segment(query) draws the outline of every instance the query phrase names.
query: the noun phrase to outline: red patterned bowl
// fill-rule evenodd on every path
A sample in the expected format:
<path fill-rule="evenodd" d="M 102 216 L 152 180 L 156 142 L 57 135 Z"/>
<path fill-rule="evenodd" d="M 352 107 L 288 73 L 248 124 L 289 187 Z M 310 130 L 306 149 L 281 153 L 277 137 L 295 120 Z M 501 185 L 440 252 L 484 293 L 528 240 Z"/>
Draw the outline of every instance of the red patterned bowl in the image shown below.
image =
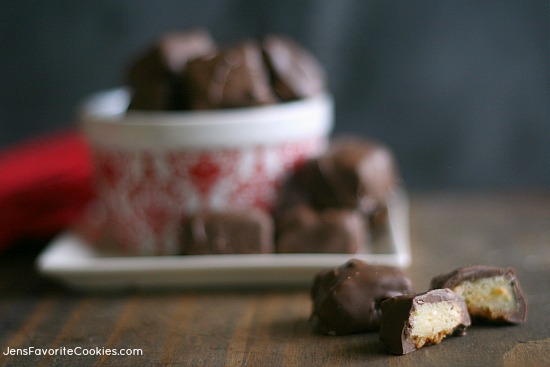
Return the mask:
<path fill-rule="evenodd" d="M 91 144 L 95 158 L 98 193 L 106 207 L 115 240 L 124 252 L 139 255 L 169 255 L 178 253 L 178 225 L 183 216 L 201 210 L 244 209 L 254 207 L 270 210 L 282 180 L 287 173 L 306 159 L 320 153 L 326 146 L 333 123 L 333 103 L 329 95 L 324 94 L 309 99 L 268 106 L 212 111 L 127 111 L 129 92 L 124 89 L 116 89 L 92 95 L 83 106 L 81 117 L 83 129 Z"/>

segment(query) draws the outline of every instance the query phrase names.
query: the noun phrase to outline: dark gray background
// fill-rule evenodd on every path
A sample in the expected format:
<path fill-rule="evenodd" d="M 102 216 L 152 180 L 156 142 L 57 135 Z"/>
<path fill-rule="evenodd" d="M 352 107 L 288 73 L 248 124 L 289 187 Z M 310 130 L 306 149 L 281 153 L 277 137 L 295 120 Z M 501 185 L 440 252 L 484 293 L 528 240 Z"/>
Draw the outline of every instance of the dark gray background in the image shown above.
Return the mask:
<path fill-rule="evenodd" d="M 407 185 L 419 189 L 550 188 L 550 10 L 548 1 L 365 1 L 361 0 L 277 1 L 231 0 L 169 1 L 109 0 L 85 1 L 23 1 L 7 0 L 0 5 L 0 147 L 10 146 L 27 138 L 75 124 L 75 111 L 79 101 L 91 92 L 120 85 L 127 60 L 165 32 L 200 27 L 207 28 L 221 45 L 272 32 L 282 33 L 294 38 L 313 52 L 327 69 L 331 89 L 336 101 L 336 134 L 349 133 L 361 134 L 384 142 L 395 152 Z"/>

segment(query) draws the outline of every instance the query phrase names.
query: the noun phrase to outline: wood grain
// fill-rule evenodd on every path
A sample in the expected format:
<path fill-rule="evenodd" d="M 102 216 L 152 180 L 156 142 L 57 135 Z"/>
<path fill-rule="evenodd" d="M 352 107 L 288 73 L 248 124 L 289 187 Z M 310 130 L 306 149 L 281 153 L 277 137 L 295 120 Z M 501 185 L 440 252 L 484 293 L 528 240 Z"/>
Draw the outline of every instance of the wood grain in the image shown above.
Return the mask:
<path fill-rule="evenodd" d="M 390 356 L 375 333 L 338 337 L 319 336 L 311 330 L 308 322 L 311 306 L 308 289 L 257 289 L 177 290 L 157 292 L 89 293 L 73 293 L 37 275 L 33 268 L 33 260 L 41 247 L 9 253 L 0 258 L 0 365 L 5 366 L 152 366 L 443 366 L 547 366 L 550 352 L 550 194 L 507 193 L 491 194 L 426 193 L 412 195 L 411 210 L 411 232 L 413 263 L 407 271 L 413 281 L 416 292 L 426 290 L 431 277 L 459 266 L 477 263 L 487 263 L 515 267 L 529 303 L 529 317 L 526 324 L 514 326 L 490 325 L 474 325 L 464 337 L 449 337 L 439 345 L 426 347 L 405 356 Z M 144 355 L 132 356 L 3 355 L 7 348 L 30 348 L 141 348 Z"/>

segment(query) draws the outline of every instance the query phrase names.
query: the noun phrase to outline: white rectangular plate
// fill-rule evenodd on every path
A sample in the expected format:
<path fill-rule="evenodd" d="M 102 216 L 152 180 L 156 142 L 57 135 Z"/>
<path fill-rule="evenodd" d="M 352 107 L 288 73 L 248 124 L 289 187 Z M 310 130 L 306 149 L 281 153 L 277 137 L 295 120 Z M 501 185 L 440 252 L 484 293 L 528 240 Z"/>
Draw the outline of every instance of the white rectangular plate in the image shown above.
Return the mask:
<path fill-rule="evenodd" d="M 376 239 L 371 253 L 346 254 L 278 254 L 163 256 L 132 257 L 110 256 L 103 253 L 96 247 L 74 232 L 66 231 L 53 240 L 37 259 L 36 266 L 41 274 L 53 278 L 79 290 L 116 290 L 140 288 L 195 288 L 236 286 L 241 287 L 282 286 L 310 286 L 314 276 L 319 270 L 341 265 L 353 257 L 370 263 L 406 267 L 411 263 L 409 235 L 408 201 L 405 191 L 396 192 L 388 207 L 388 232 Z"/>

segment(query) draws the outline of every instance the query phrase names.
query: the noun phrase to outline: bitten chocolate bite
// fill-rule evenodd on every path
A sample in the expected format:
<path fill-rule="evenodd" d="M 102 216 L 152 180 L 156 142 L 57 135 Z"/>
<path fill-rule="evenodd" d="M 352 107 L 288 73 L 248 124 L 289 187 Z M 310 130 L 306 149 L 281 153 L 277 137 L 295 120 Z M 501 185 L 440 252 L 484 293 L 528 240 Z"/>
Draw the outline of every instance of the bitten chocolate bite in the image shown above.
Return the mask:
<path fill-rule="evenodd" d="M 379 335 L 381 340 L 388 348 L 391 353 L 401 355 L 409 353 L 430 344 L 438 344 L 449 335 L 464 335 L 466 327 L 470 326 L 471 322 L 465 303 L 458 295 L 449 289 L 438 289 L 415 295 L 409 294 L 390 298 L 382 302 L 381 307 L 382 314 Z"/>
<path fill-rule="evenodd" d="M 334 269 L 330 269 L 319 272 L 314 279 L 311 294 L 313 305 L 311 319 L 314 329 L 318 332 L 330 335 L 343 335 L 375 331 L 379 330 L 381 314 L 380 305 L 382 301 L 390 297 L 412 292 L 412 284 L 408 277 L 399 268 L 381 265 L 372 265 L 357 259 L 352 259 L 343 265 Z"/>
<path fill-rule="evenodd" d="M 322 212 L 317 212 L 306 205 L 299 205 L 284 213 L 279 222 L 279 235 L 276 242 L 276 251 L 284 253 L 356 253 L 360 251 L 367 251 L 368 228 L 361 214 L 357 211 L 345 209 L 328 209 Z"/>
<path fill-rule="evenodd" d="M 484 265 L 479 265 L 459 268 L 449 273 L 439 275 L 431 279 L 430 289 L 448 288 L 457 293 L 466 303 L 470 316 L 475 319 L 480 319 L 498 322 L 506 322 L 516 324 L 524 323 L 527 318 L 527 303 L 522 289 L 513 269 Z"/>
<path fill-rule="evenodd" d="M 183 220 L 181 231 L 181 242 L 182 254 L 187 255 L 212 254 L 240 254 L 269 253 L 273 252 L 273 225 L 271 216 L 260 210 L 249 210 L 245 212 L 202 212 Z"/>

